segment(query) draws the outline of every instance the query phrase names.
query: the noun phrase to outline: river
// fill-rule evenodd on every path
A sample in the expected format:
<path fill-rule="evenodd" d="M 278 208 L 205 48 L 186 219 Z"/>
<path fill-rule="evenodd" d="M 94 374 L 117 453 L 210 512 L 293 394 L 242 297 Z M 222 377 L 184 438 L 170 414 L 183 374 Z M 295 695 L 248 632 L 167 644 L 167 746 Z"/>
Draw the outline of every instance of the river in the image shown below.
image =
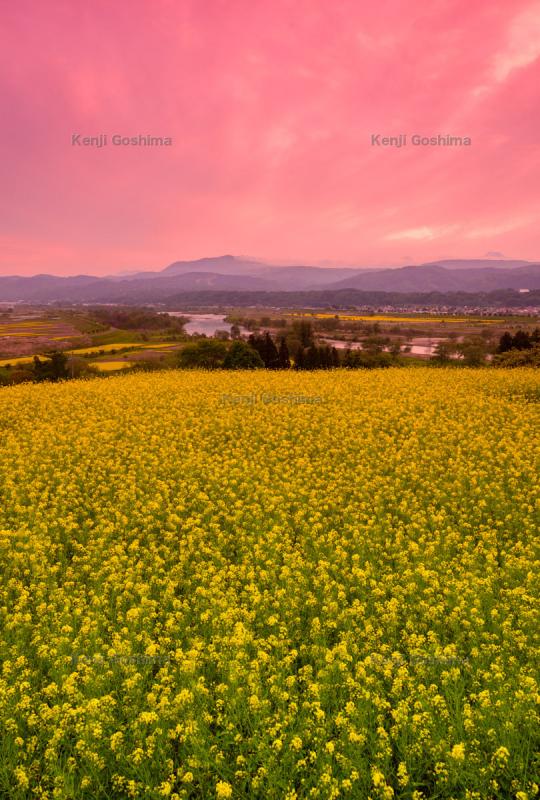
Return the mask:
<path fill-rule="evenodd" d="M 407 352 L 413 355 L 426 356 L 430 357 L 434 355 L 437 346 L 440 341 L 444 341 L 444 338 L 432 337 L 418 337 L 412 339 L 408 342 L 403 343 L 402 348 L 402 353 L 405 347 L 410 348 Z M 341 340 L 331 339 L 325 339 L 324 343 L 339 349 L 345 349 L 349 347 L 352 349 L 362 349 L 362 344 L 359 342 L 345 342 Z M 383 348 L 386 350 L 389 348 Z"/>
<path fill-rule="evenodd" d="M 222 330 L 230 332 L 232 324 L 225 321 L 225 317 L 218 314 L 207 313 L 199 314 L 192 314 L 188 312 L 182 312 L 166 312 L 171 316 L 182 317 L 189 317 L 189 322 L 185 324 L 184 329 L 189 335 L 196 334 L 204 334 L 208 337 L 214 336 L 217 331 Z M 245 334 L 250 333 L 245 329 L 241 328 L 241 332 Z"/>

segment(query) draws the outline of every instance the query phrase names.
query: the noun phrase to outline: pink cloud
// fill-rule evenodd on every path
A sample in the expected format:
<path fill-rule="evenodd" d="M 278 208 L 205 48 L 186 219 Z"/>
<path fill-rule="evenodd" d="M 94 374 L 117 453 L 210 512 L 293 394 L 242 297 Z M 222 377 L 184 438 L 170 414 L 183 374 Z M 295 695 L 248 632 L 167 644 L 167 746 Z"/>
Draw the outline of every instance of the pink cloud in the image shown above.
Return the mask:
<path fill-rule="evenodd" d="M 538 146 L 540 49 L 537 45 L 538 1 L 501 2 L 450 0 L 412 5 L 392 0 L 330 4 L 321 0 L 278 0 L 270 5 L 238 0 L 136 0 L 112 5 L 101 0 L 89 5 L 23 0 L 5 9 L 0 54 L 0 92 L 2 96 L 0 234 L 0 271 L 4 274 L 51 271 L 65 274 L 160 267 L 175 259 L 234 252 L 292 261 L 335 259 L 361 264 L 400 263 L 405 251 L 413 262 L 446 255 L 481 257 L 488 250 L 531 259 L 540 257 L 540 150 Z M 171 148 L 72 147 L 71 133 L 172 136 Z M 370 140 L 375 133 L 471 136 L 471 147 L 375 147 Z"/>

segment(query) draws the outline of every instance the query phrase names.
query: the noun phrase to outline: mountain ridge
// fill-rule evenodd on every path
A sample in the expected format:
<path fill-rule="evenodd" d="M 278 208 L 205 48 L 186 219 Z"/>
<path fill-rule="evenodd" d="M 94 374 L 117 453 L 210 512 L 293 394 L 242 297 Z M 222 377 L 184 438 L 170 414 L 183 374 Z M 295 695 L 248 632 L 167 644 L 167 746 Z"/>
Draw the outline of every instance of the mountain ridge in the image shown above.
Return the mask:
<path fill-rule="evenodd" d="M 485 260 L 452 260 L 389 268 L 320 267 L 307 265 L 276 266 L 254 260 L 228 255 L 187 261 L 175 261 L 159 271 L 145 271 L 119 276 L 94 276 L 90 275 L 58 276 L 43 273 L 27 277 L 13 275 L 0 277 L 0 301 L 8 302 L 141 303 L 163 303 L 176 293 L 195 291 L 314 291 L 352 289 L 364 291 L 415 292 L 488 292 L 503 289 L 540 289 L 540 264 L 526 261 Z"/>

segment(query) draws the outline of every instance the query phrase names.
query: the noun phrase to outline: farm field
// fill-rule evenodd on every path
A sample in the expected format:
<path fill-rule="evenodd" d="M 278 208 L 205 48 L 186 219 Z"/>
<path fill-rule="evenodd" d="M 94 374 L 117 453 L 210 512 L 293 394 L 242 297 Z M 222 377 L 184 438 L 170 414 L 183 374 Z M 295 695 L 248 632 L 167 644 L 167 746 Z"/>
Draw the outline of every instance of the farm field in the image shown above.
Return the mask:
<path fill-rule="evenodd" d="M 180 347 L 177 343 L 157 342 L 150 344 L 132 343 L 126 344 L 122 343 L 70 350 L 63 350 L 68 356 L 108 356 L 113 358 L 119 355 L 127 359 L 126 365 L 130 365 L 128 361 L 138 359 L 150 353 L 161 354 L 171 351 L 171 352 Z M 34 356 L 24 356 L 22 357 L 0 359 L 0 367 L 25 365 L 32 364 Z M 88 362 L 94 365 L 104 363 L 124 363 L 117 360 L 113 361 L 102 361 Z M 37 355 L 43 357 L 42 353 Z"/>
<path fill-rule="evenodd" d="M 179 343 L 173 342 L 165 342 L 157 341 L 150 343 L 144 343 L 140 342 L 121 342 L 85 348 L 81 348 L 65 351 L 71 355 L 91 355 L 104 353 L 133 350 L 162 349 L 177 348 Z"/>
<path fill-rule="evenodd" d="M 291 316 L 296 317 L 318 319 L 330 319 L 337 316 L 342 320 L 376 322 L 399 323 L 438 323 L 451 324 L 455 323 L 478 324 L 482 324 L 499 323 L 501 320 L 479 317 L 468 316 L 460 317 L 452 315 L 440 316 L 429 314 L 416 314 L 407 316 L 399 314 L 357 314 L 341 313 L 337 314 L 314 312 L 310 313 L 292 313 Z"/>
<path fill-rule="evenodd" d="M 131 366 L 130 362 L 126 361 L 115 360 L 113 361 L 100 361 L 90 362 L 90 366 L 94 367 L 100 372 L 112 372 L 121 370 L 132 367 Z"/>
<path fill-rule="evenodd" d="M 127 350 L 142 347 L 140 342 L 124 342 L 120 343 L 105 344 L 93 347 L 79 348 L 67 351 L 70 355 L 92 355 L 102 353 L 106 353 L 115 352 L 119 350 Z"/>
<path fill-rule="evenodd" d="M 70 342 L 80 339 L 81 334 L 72 324 L 60 318 L 47 319 L 43 318 L 33 318 L 27 319 L 23 317 L 9 322 L 0 321 L 0 355 L 11 356 L 15 356 L 9 361 L 14 364 L 15 358 L 33 354 L 40 351 L 57 348 L 60 344 L 68 347 Z"/>
<path fill-rule="evenodd" d="M 9 365 L 14 366 L 24 364 L 31 364 L 33 361 L 33 356 L 22 356 L 24 357 L 9 358 L 0 360 L 0 367 L 4 367 Z"/>
<path fill-rule="evenodd" d="M 96 361 L 88 361 L 89 366 L 96 368 L 100 372 L 110 372 L 132 367 L 136 361 L 153 361 L 162 359 L 166 355 L 182 347 L 176 342 L 169 342 L 155 341 L 151 343 L 140 342 L 118 342 L 88 347 L 62 350 L 69 357 L 96 357 Z M 0 359 L 0 368 L 12 367 L 17 368 L 32 365 L 34 359 L 34 355 Z M 38 357 L 44 358 L 44 352 L 37 352 Z"/>
<path fill-rule="evenodd" d="M 219 372 L 177 371 L 5 388 L 0 393 L 0 798 L 143 798 L 300 800 L 304 798 L 528 800 L 538 796 L 540 727 L 538 566 L 540 378 L 537 370 L 423 368 L 321 372 Z"/>
<path fill-rule="evenodd" d="M 0 313 L 0 370 L 9 367 L 22 368 L 32 364 L 34 356 L 44 357 L 48 353 L 59 350 L 74 358 L 87 357 L 105 358 L 125 353 L 128 359 L 152 360 L 156 358 L 155 350 L 162 354 L 173 352 L 178 346 L 177 341 L 170 341 L 171 327 L 168 319 L 162 331 L 155 319 L 162 321 L 160 317 L 152 312 L 143 312 L 142 316 L 135 310 L 120 311 L 119 315 L 100 321 L 100 312 L 94 313 L 82 308 L 71 308 L 52 311 L 38 307 L 27 307 Z M 114 326 L 112 321 L 120 325 L 125 322 L 129 329 Z M 176 319 L 175 333 L 182 329 Z M 150 325 L 150 330 L 145 329 L 144 325 Z"/>

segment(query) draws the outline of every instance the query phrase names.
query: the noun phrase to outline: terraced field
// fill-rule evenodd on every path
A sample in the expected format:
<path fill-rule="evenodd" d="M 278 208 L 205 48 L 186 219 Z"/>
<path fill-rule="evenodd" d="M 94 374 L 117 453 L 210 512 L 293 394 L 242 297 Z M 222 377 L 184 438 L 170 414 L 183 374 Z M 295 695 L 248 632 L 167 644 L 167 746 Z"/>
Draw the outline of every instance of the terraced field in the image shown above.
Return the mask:
<path fill-rule="evenodd" d="M 80 340 L 80 332 L 70 324 L 60 319 L 54 319 L 48 320 L 36 318 L 37 319 L 22 319 L 5 322 L 0 322 L 0 355 L 5 356 L 0 362 L 0 367 L 4 363 L 15 363 L 18 358 L 38 352 L 57 348 L 62 343 L 67 347 L 71 341 Z"/>

